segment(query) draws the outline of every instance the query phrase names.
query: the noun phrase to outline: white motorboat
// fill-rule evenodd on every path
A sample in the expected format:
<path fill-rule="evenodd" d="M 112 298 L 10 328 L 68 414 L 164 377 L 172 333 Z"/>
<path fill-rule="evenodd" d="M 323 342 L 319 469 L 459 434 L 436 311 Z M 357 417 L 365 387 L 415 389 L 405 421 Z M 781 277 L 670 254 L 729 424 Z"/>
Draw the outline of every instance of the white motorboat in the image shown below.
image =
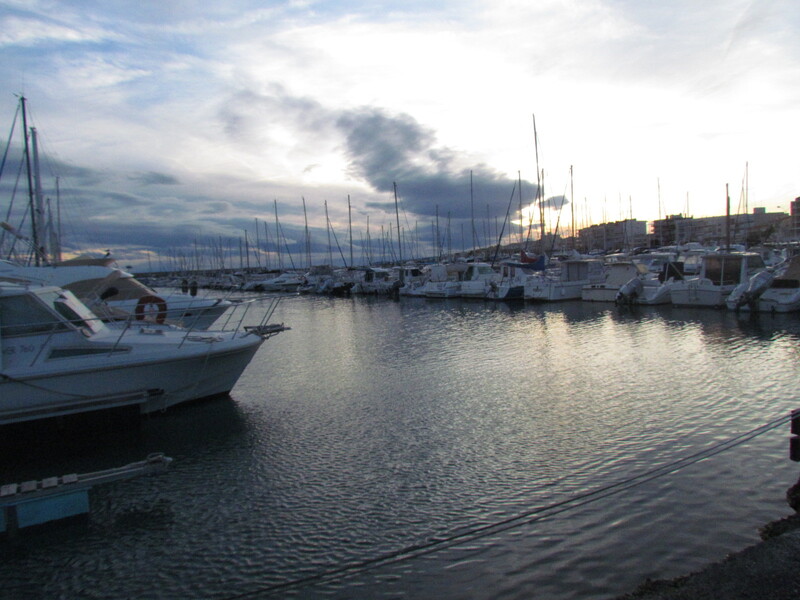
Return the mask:
<path fill-rule="evenodd" d="M 519 300 L 524 300 L 524 291 L 526 282 L 533 276 L 531 272 L 533 265 L 509 260 L 505 260 L 500 263 L 500 274 L 499 281 L 489 281 L 490 288 L 485 298 L 492 300 L 502 300 L 506 301 Z"/>
<path fill-rule="evenodd" d="M 535 301 L 554 301 L 580 299 L 582 288 L 587 285 L 602 283 L 605 279 L 605 267 L 602 261 L 598 259 L 575 259 L 562 261 L 560 266 L 553 270 L 547 271 L 539 275 L 531 276 L 526 282 L 524 292 L 525 299 Z"/>
<path fill-rule="evenodd" d="M 486 298 L 492 288 L 492 284 L 496 286 L 500 283 L 501 276 L 489 263 L 477 262 L 475 263 L 469 263 L 464 273 L 461 281 L 458 295 L 463 298 Z"/>
<path fill-rule="evenodd" d="M 767 271 L 761 271 L 752 276 L 748 282 L 740 284 L 728 297 L 726 301 L 727 307 L 732 310 L 783 313 L 800 311 L 800 255 L 790 258 L 785 265 L 774 273 Z"/>
<path fill-rule="evenodd" d="M 671 292 L 675 282 L 683 280 L 682 263 L 678 262 L 666 262 L 661 264 L 661 269 L 657 274 L 652 271 L 653 266 L 649 266 L 651 270 L 646 274 L 638 274 L 620 288 L 615 301 L 619 304 L 629 304 L 646 305 L 669 304 L 671 300 Z"/>
<path fill-rule="evenodd" d="M 745 252 L 713 252 L 702 256 L 700 271 L 697 277 L 678 281 L 672 286 L 671 295 L 673 305 L 686 306 L 725 307 L 727 298 L 738 285 L 749 282 L 750 278 L 758 272 L 765 270 L 765 264 L 760 254 Z"/>
<path fill-rule="evenodd" d="M 427 282 L 422 286 L 422 294 L 427 297 L 432 298 L 450 298 L 457 297 L 460 291 L 462 275 L 466 269 L 466 263 L 453 263 L 451 264 L 438 264 L 430 266 L 430 276 Z"/>
<path fill-rule="evenodd" d="M 240 321 L 233 330 L 197 331 L 134 321 L 107 325 L 71 292 L 52 286 L 38 287 L 0 283 L 0 348 L 0 424 L 4 424 L 134 405 L 143 413 L 162 410 L 179 403 L 229 392 L 264 341 L 286 327 L 266 324 L 274 309 L 274 303 L 255 327 L 242 327 Z"/>
<path fill-rule="evenodd" d="M 393 293 L 400 285 L 399 281 L 393 278 L 391 269 L 379 267 L 366 267 L 354 270 L 362 276 L 356 279 L 350 291 L 354 295 L 388 295 Z"/>
<path fill-rule="evenodd" d="M 408 264 L 403 266 L 396 266 L 392 268 L 393 274 L 393 279 L 401 283 L 398 292 L 400 296 L 424 296 L 424 285 L 428 280 L 430 276 L 430 270 L 422 268 L 412 264 Z"/>
<path fill-rule="evenodd" d="M 296 292 L 300 286 L 306 283 L 302 275 L 296 273 L 286 272 L 277 274 L 273 273 L 260 277 L 253 278 L 242 287 L 243 291 L 272 292 Z"/>
<path fill-rule="evenodd" d="M 648 272 L 647 267 L 643 265 L 627 261 L 608 263 L 604 281 L 592 283 L 583 286 L 581 290 L 581 299 L 585 301 L 616 302 L 618 294 L 621 288 L 635 278 L 644 278 Z"/>
<path fill-rule="evenodd" d="M 172 324 L 191 329 L 207 329 L 233 305 L 230 301 L 220 298 L 198 297 L 189 293 L 165 293 L 157 292 L 136 279 L 132 274 L 113 266 L 113 258 L 79 257 L 47 266 L 24 266 L 8 261 L 0 261 L 0 280 L 15 282 L 57 286 L 71 291 L 84 303 L 101 317 L 110 318 L 126 318 L 132 315 L 138 320 L 153 321 Z"/>

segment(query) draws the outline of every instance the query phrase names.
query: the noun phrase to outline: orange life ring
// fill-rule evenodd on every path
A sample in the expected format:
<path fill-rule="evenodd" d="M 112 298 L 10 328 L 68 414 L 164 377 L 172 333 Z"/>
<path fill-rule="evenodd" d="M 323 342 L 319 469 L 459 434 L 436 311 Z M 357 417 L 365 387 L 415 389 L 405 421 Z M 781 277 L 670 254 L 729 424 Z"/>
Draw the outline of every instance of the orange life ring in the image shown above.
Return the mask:
<path fill-rule="evenodd" d="M 167 311 L 167 304 L 162 298 L 152 295 L 147 295 L 140 297 L 135 308 L 135 316 L 136 320 L 144 320 L 145 316 L 145 307 L 149 305 L 155 305 L 158 311 L 156 315 L 156 322 L 159 324 L 163 324 L 165 320 Z"/>

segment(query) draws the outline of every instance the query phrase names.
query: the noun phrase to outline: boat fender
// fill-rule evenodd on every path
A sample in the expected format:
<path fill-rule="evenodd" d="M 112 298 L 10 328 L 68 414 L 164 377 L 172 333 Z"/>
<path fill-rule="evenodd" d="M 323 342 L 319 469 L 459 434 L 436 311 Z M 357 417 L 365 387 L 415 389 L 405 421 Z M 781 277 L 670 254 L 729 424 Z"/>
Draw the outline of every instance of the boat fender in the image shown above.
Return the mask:
<path fill-rule="evenodd" d="M 152 295 L 146 295 L 139 298 L 139 299 L 135 308 L 135 316 L 136 320 L 144 320 L 145 314 L 145 308 L 150 305 L 154 305 L 157 309 L 156 320 L 157 324 L 163 324 L 165 320 L 167 311 L 167 304 L 162 298 Z"/>

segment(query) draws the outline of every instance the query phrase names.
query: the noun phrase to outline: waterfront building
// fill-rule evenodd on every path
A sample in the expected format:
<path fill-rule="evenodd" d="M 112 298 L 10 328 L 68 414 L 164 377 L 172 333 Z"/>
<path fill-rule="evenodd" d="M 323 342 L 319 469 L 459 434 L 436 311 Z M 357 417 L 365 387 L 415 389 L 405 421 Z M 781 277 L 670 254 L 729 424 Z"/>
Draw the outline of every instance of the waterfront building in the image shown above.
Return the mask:
<path fill-rule="evenodd" d="M 695 218 L 681 214 L 669 216 L 665 219 L 655 220 L 652 224 L 652 237 L 655 245 L 683 244 L 689 242 L 699 242 L 705 245 L 722 245 L 726 242 L 728 229 L 730 227 L 730 242 L 734 244 L 753 245 L 769 241 L 778 241 L 784 239 L 788 233 L 786 225 L 789 215 L 781 212 L 769 213 L 762 207 L 756 207 L 751 214 L 742 214 Z M 791 235 L 793 239 L 799 239 L 793 228 Z M 795 200 L 792 204 L 792 210 L 795 211 Z M 792 226 L 795 222 L 795 217 L 792 217 Z"/>
<path fill-rule="evenodd" d="M 578 233 L 581 247 L 589 251 L 596 250 L 606 251 L 620 249 L 628 249 L 647 245 L 648 238 L 647 233 L 647 222 L 633 219 L 619 221 L 594 225 L 581 229 Z"/>

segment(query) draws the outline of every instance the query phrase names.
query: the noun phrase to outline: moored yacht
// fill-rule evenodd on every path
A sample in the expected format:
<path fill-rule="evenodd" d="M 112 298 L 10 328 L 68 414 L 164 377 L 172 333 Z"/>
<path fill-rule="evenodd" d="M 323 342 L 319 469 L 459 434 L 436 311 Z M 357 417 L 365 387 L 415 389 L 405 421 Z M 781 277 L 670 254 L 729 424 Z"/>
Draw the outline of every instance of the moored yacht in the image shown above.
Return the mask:
<path fill-rule="evenodd" d="M 683 280 L 682 263 L 678 262 L 663 262 L 660 270 L 657 274 L 651 271 L 645 274 L 638 274 L 619 289 L 616 299 L 617 304 L 633 304 L 646 305 L 669 304 L 671 300 L 671 292 L 675 282 Z"/>
<path fill-rule="evenodd" d="M 380 267 L 364 267 L 353 270 L 361 275 L 356 279 L 351 289 L 351 294 L 358 295 L 390 295 L 399 285 L 399 281 L 392 277 L 392 270 Z"/>
<path fill-rule="evenodd" d="M 139 320 L 154 320 L 160 323 L 167 323 L 194 329 L 207 329 L 233 305 L 228 299 L 197 296 L 189 293 L 169 293 L 157 292 L 137 279 L 130 273 L 113 266 L 113 258 L 79 257 L 47 266 L 24 266 L 8 261 L 0 261 L 0 280 L 14 282 L 56 286 L 72 291 L 78 298 L 101 317 L 112 318 L 126 318 L 133 315 Z"/>
<path fill-rule="evenodd" d="M 556 301 L 576 299 L 581 299 L 581 289 L 586 285 L 603 283 L 605 276 L 605 267 L 602 261 L 598 259 L 569 259 L 561 262 L 559 267 L 531 277 L 525 282 L 524 294 L 525 300 L 540 301 Z"/>
<path fill-rule="evenodd" d="M 458 295 L 463 298 L 486 298 L 492 287 L 500 282 L 501 276 L 489 263 L 475 262 L 477 263 L 469 263 L 464 273 L 461 281 Z"/>
<path fill-rule="evenodd" d="M 430 270 L 413 264 L 407 264 L 405 265 L 392 267 L 393 279 L 400 282 L 400 286 L 398 292 L 400 296 L 424 296 L 424 285 L 428 280 L 430 276 Z"/>
<path fill-rule="evenodd" d="M 524 300 L 524 295 L 525 283 L 532 275 L 532 270 L 534 266 L 528 263 L 523 263 L 511 260 L 505 260 L 500 263 L 499 281 L 490 281 L 486 298 L 492 300 L 503 300 L 507 301 L 518 300 Z"/>
<path fill-rule="evenodd" d="M 430 275 L 428 279 L 422 287 L 422 294 L 427 297 L 432 298 L 451 298 L 456 297 L 460 294 L 461 280 L 463 273 L 466 269 L 466 263 L 453 263 L 449 264 L 438 264 L 430 266 Z"/>
<path fill-rule="evenodd" d="M 646 266 L 628 261 L 621 261 L 619 262 L 613 262 L 607 265 L 607 271 L 603 281 L 588 284 L 583 286 L 581 290 L 581 300 L 588 301 L 616 302 L 618 293 L 622 287 L 630 282 L 633 278 L 644 278 L 648 272 Z"/>
<path fill-rule="evenodd" d="M 300 286 L 304 284 L 305 280 L 301 274 L 289 272 L 281 272 L 277 273 L 269 273 L 251 278 L 242 288 L 245 291 L 270 292 L 296 292 Z"/>
<path fill-rule="evenodd" d="M 234 330 L 195 331 L 154 324 L 142 324 L 133 320 L 109 326 L 77 299 L 72 292 L 51 286 L 37 287 L 0 283 L 0 344 L 3 350 L 0 362 L 0 424 L 135 405 L 143 413 L 162 410 L 179 403 L 229 392 L 263 342 L 285 328 L 281 325 L 269 326 L 266 322 L 274 309 L 274 304 L 255 327 L 242 327 L 241 321 Z"/>
<path fill-rule="evenodd" d="M 734 310 L 781 313 L 794 312 L 800 310 L 800 255 L 790 258 L 785 265 L 777 269 L 775 273 L 767 271 L 761 271 L 752 276 L 748 282 L 740 284 L 727 298 L 726 303 L 728 308 Z"/>
<path fill-rule="evenodd" d="M 692 306 L 721 307 L 725 306 L 727 298 L 738 285 L 748 282 L 753 275 L 765 269 L 764 261 L 759 254 L 746 252 L 716 252 L 703 255 L 700 270 L 697 277 L 682 280 L 674 283 L 671 292 L 672 304 L 678 306 Z"/>

